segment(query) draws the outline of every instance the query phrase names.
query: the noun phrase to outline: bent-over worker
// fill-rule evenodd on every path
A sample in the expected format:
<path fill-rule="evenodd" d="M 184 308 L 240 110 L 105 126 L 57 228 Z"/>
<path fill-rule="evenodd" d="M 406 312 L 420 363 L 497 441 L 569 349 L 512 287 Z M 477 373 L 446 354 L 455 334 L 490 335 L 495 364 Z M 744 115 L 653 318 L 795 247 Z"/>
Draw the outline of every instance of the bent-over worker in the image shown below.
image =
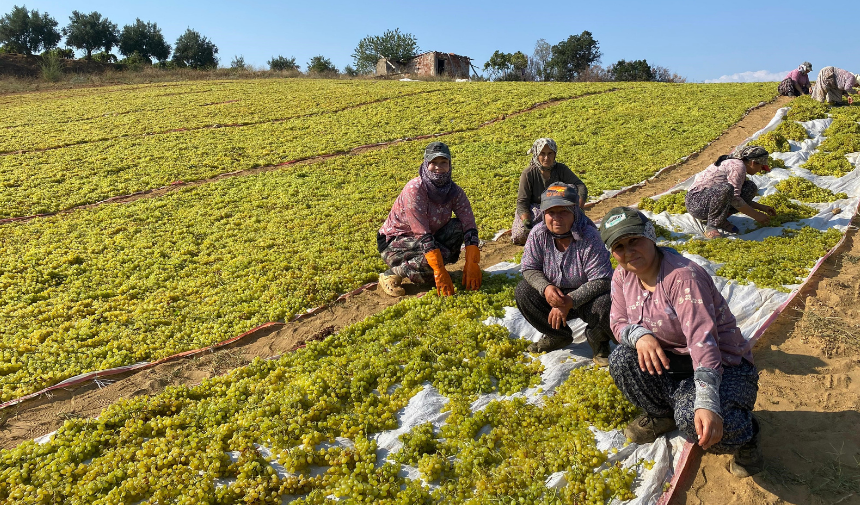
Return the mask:
<path fill-rule="evenodd" d="M 772 207 L 758 203 L 753 200 L 758 191 L 757 184 L 747 179 L 747 175 L 769 172 L 769 153 L 761 146 L 747 146 L 736 150 L 732 154 L 720 156 L 715 162 L 697 175 L 694 182 L 685 197 L 685 204 L 688 212 L 695 218 L 706 222 L 705 238 L 710 239 L 722 236 L 722 232 L 738 233 L 737 227 L 730 223 L 727 218 L 734 213 L 741 212 L 761 223 L 767 223 L 776 213 Z"/>
<path fill-rule="evenodd" d="M 812 98 L 820 102 L 836 105 L 842 105 L 842 96 L 847 96 L 849 105 L 853 103 L 853 99 L 848 94 L 853 92 L 853 88 L 860 86 L 860 74 L 854 74 L 843 69 L 831 66 L 821 68 L 811 94 Z"/>
<path fill-rule="evenodd" d="M 809 94 L 810 81 L 808 75 L 812 68 L 811 62 L 804 62 L 796 69 L 792 70 L 778 86 L 778 91 L 780 95 L 793 97 L 797 97 L 805 94 Z"/>

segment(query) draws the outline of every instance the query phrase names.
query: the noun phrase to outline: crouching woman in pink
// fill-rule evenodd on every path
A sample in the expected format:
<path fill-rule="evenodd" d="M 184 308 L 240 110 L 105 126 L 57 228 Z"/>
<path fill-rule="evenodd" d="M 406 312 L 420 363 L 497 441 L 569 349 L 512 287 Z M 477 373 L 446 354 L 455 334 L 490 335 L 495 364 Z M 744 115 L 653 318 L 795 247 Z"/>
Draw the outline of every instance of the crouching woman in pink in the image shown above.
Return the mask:
<path fill-rule="evenodd" d="M 657 247 L 654 225 L 636 209 L 617 206 L 605 216 L 600 226 L 601 238 L 619 264 L 612 277 L 610 322 L 613 333 L 620 344 L 609 356 L 610 374 L 625 397 L 644 412 L 625 429 L 625 435 L 636 443 L 650 443 L 662 434 L 677 429 L 710 452 L 735 454 L 730 470 L 737 476 L 745 477 L 759 472 L 763 467 L 758 424 L 752 412 L 758 391 L 758 372 L 753 362 L 750 343 L 744 339 L 727 302 L 716 287 L 710 275 L 700 266 L 669 248 Z"/>
<path fill-rule="evenodd" d="M 470 202 L 462 188 L 452 181 L 451 152 L 445 143 L 434 141 L 427 146 L 418 176 L 409 181 L 396 199 L 386 220 L 377 234 L 377 246 L 383 260 L 390 268 L 379 275 L 379 284 L 384 292 L 391 296 L 403 296 L 405 291 L 401 284 L 404 277 L 416 284 L 427 284 L 435 282 L 438 294 L 445 296 L 454 295 L 454 285 L 444 265 L 457 262 L 463 245 L 465 250 L 465 262 L 462 281 L 464 288 L 471 290 L 479 290 L 482 280 L 482 273 L 479 265 L 480 257 L 478 232 Z"/>

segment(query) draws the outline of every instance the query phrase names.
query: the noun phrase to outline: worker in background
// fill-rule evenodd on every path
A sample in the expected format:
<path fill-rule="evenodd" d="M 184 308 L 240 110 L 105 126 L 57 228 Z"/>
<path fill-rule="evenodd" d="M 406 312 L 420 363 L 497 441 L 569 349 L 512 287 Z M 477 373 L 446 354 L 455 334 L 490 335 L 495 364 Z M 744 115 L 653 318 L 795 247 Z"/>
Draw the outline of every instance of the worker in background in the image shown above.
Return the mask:
<path fill-rule="evenodd" d="M 558 149 L 556 142 L 550 138 L 538 138 L 527 153 L 532 155 L 529 165 L 522 172 L 520 176 L 515 215 L 512 227 L 512 243 L 523 246 L 533 226 L 543 221 L 540 209 L 541 196 L 548 186 L 557 182 L 573 185 L 577 188 L 578 206 L 582 209 L 588 198 L 588 192 L 584 183 L 564 164 L 556 161 Z"/>
<path fill-rule="evenodd" d="M 478 233 L 474 216 L 469 200 L 462 189 L 452 181 L 451 153 L 447 145 L 436 140 L 427 146 L 418 176 L 408 182 L 395 201 L 387 218 L 377 235 L 377 244 L 383 260 L 390 268 L 379 275 L 379 284 L 384 292 L 391 296 L 401 296 L 406 293 L 400 282 L 405 278 L 416 284 L 428 284 L 434 281 L 439 295 L 447 296 L 454 294 L 454 285 L 444 265 L 456 262 L 460 257 L 461 247 L 465 242 L 465 262 L 462 281 L 465 289 L 476 290 L 480 288 L 483 275 L 479 266 L 480 253 Z M 453 212 L 457 218 L 451 218 Z"/>
<path fill-rule="evenodd" d="M 796 97 L 810 93 L 810 82 L 808 75 L 812 68 L 811 62 L 803 62 L 798 68 L 791 71 L 779 85 L 778 90 L 779 94 L 783 96 Z"/>
<path fill-rule="evenodd" d="M 725 233 L 738 233 L 739 229 L 728 221 L 728 216 L 741 212 L 765 225 L 776 212 L 772 207 L 754 201 L 759 187 L 746 176 L 770 172 L 768 151 L 759 146 L 746 146 L 737 149 L 729 155 L 720 156 L 714 163 L 697 175 L 685 198 L 685 204 L 688 212 L 695 218 L 705 223 L 704 237 L 708 239 L 720 237 Z"/>
<path fill-rule="evenodd" d="M 860 86 L 860 74 L 854 74 L 843 69 L 831 66 L 821 68 L 816 82 L 812 90 L 812 98 L 820 102 L 835 105 L 841 105 L 843 96 L 848 96 L 848 104 L 852 104 L 853 100 L 848 93 L 854 93 L 854 88 Z"/>

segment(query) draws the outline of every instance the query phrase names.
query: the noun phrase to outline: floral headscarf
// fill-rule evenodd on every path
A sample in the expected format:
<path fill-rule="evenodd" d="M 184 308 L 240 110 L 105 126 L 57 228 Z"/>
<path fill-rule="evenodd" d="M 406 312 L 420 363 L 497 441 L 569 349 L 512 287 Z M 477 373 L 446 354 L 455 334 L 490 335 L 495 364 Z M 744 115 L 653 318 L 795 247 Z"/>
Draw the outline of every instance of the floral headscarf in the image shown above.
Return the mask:
<path fill-rule="evenodd" d="M 538 159 L 538 155 L 543 149 L 547 145 L 551 150 L 556 153 L 558 152 L 557 144 L 552 138 L 539 138 L 534 142 L 533 146 L 529 149 L 528 154 L 532 154 L 532 159 L 529 166 L 543 168 Z"/>
<path fill-rule="evenodd" d="M 812 64 L 808 62 L 804 62 L 798 67 L 798 71 L 807 74 L 812 70 Z"/>
<path fill-rule="evenodd" d="M 761 165 L 768 165 L 769 159 L 769 154 L 767 150 L 760 146 L 746 146 L 737 149 L 729 155 L 730 159 L 746 160 L 755 162 Z"/>

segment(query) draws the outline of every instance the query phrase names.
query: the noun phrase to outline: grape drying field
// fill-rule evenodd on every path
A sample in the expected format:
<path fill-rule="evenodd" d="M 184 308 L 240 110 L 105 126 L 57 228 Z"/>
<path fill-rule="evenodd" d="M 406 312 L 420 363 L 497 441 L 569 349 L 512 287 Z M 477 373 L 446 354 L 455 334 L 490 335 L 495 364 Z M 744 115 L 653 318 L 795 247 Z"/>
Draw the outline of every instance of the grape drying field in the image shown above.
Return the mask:
<path fill-rule="evenodd" d="M 471 199 L 483 240 L 510 225 L 518 178 L 533 139 L 551 135 L 560 145 L 559 159 L 581 176 L 594 196 L 636 184 L 703 148 L 760 102 L 774 98 L 773 84 L 715 85 L 511 83 L 448 83 L 275 80 L 211 82 L 76 90 L 1 97 L 0 218 L 15 218 L 44 213 L 58 214 L 0 224 L 0 400 L 10 401 L 84 372 L 152 360 L 223 341 L 268 321 L 287 320 L 376 278 L 383 267 L 372 238 L 402 186 L 416 174 L 427 139 L 435 135 L 452 147 L 454 178 Z M 523 352 L 528 342 L 509 338 L 507 328 L 483 323 L 513 305 L 514 278 L 487 276 L 483 290 L 444 299 L 431 295 L 402 302 L 323 341 L 276 359 L 259 361 L 193 387 L 170 388 L 160 395 L 119 401 L 95 419 L 70 419 L 48 443 L 29 442 L 0 454 L 0 500 L 23 503 L 323 503 L 339 496 L 358 502 L 421 503 L 602 503 L 611 497 L 630 499 L 635 478 L 650 462 L 625 468 L 597 445 L 589 427 L 608 431 L 626 424 L 635 412 L 613 387 L 605 371 L 580 368 L 539 405 L 512 395 L 540 385 L 542 365 Z M 382 458 L 375 435 L 398 428 L 398 413 L 430 386 L 446 399 L 447 420 L 438 430 L 424 423 L 401 435 L 399 449 Z M 240 174 L 123 203 L 90 206 L 104 199 L 236 172 Z M 691 243 L 697 254 L 718 258 L 738 281 L 756 282 L 768 273 L 748 274 L 715 241 L 711 251 Z M 787 235 L 785 249 L 815 243 L 815 255 L 833 246 L 834 236 Z M 544 479 L 563 471 L 567 484 L 548 491 Z M 499 396 L 481 411 L 470 408 L 479 396 Z M 833 145 L 834 152 L 850 152 L 852 138 Z"/>

